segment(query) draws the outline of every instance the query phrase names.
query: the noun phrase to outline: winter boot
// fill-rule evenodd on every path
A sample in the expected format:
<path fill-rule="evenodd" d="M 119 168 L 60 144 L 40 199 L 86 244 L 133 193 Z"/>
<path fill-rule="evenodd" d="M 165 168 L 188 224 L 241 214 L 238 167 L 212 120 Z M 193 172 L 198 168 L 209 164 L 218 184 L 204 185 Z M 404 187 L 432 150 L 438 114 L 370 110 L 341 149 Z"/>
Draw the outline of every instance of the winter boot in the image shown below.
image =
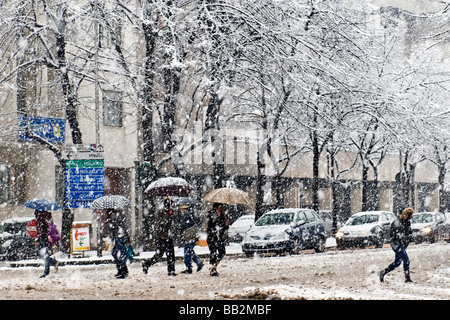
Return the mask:
<path fill-rule="evenodd" d="M 405 283 L 413 283 L 413 282 L 410 277 L 410 273 L 409 270 L 407 271 L 405 271 Z"/>
<path fill-rule="evenodd" d="M 116 277 L 116 278 L 121 275 L 121 268 L 119 264 L 116 264 L 117 273 L 113 276 Z"/>
<path fill-rule="evenodd" d="M 216 268 L 211 268 L 210 272 L 210 276 L 219 276 L 219 273 L 218 273 Z"/>
<path fill-rule="evenodd" d="M 192 274 L 192 268 L 188 268 L 190 269 L 187 269 L 181 272 L 183 274 Z"/>
<path fill-rule="evenodd" d="M 197 272 L 198 272 L 202 269 L 204 265 L 203 260 L 202 262 L 201 260 L 197 266 Z"/>
<path fill-rule="evenodd" d="M 124 279 L 128 277 L 128 270 L 126 265 L 121 267 L 120 266 L 119 272 L 115 277 L 118 279 Z"/>
<path fill-rule="evenodd" d="M 142 263 L 142 269 L 144 274 L 147 274 L 148 273 L 149 263 L 145 261 Z"/>
<path fill-rule="evenodd" d="M 390 271 L 387 269 L 385 269 L 381 271 L 377 274 L 379 274 L 380 282 L 383 283 L 384 281 L 384 276 Z"/>
<path fill-rule="evenodd" d="M 217 267 L 219 263 L 218 262 L 214 264 L 211 267 L 210 272 L 210 276 L 219 276 L 219 273 L 217 271 Z"/>

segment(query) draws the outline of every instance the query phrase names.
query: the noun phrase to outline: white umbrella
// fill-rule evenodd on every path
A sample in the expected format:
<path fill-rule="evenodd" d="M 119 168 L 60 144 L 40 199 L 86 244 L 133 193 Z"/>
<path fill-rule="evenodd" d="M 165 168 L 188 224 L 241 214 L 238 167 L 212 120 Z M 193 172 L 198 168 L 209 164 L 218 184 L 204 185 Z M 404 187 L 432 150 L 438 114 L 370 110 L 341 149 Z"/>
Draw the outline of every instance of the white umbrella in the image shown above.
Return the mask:
<path fill-rule="evenodd" d="M 143 192 L 150 196 L 187 196 L 195 188 L 188 183 L 185 179 L 177 177 L 165 177 L 152 182 Z"/>

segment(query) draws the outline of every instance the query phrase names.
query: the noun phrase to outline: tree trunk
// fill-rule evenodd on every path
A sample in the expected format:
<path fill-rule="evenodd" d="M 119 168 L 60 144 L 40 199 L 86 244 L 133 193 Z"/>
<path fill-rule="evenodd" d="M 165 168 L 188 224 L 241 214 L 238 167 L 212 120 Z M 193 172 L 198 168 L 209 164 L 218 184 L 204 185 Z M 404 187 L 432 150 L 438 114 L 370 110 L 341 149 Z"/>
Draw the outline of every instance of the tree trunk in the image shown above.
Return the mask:
<path fill-rule="evenodd" d="M 318 137 L 316 132 L 313 132 L 312 135 L 313 158 L 313 166 L 312 189 L 312 207 L 317 213 L 319 210 L 319 198 L 318 194 L 319 190 L 319 169 L 320 151 Z"/>
<path fill-rule="evenodd" d="M 64 32 L 66 29 L 66 9 L 63 8 L 60 22 L 62 31 L 56 38 L 58 69 L 61 79 L 61 83 L 66 106 L 66 118 L 69 124 L 71 131 L 72 141 L 74 145 L 82 144 L 82 136 L 77 117 L 77 100 L 72 86 L 70 82 L 67 66 L 65 44 L 66 44 Z M 62 247 L 66 252 L 70 252 L 70 234 L 74 219 L 74 214 L 72 209 L 64 208 L 62 214 L 61 243 Z"/>

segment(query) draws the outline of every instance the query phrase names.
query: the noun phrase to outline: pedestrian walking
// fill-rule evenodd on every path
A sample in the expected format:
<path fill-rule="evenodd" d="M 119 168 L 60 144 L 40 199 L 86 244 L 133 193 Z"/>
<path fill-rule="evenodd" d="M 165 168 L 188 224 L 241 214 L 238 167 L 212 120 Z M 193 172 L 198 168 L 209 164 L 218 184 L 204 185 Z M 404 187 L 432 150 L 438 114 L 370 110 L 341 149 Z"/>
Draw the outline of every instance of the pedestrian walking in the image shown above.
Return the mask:
<path fill-rule="evenodd" d="M 197 273 L 201 270 L 204 264 L 202 260 L 195 254 L 194 248 L 198 239 L 198 226 L 195 220 L 193 213 L 190 209 L 188 204 L 181 204 L 179 207 L 179 211 L 181 214 L 181 222 L 180 227 L 182 234 L 184 245 L 184 262 L 187 269 L 180 273 L 188 274 L 192 274 L 192 260 L 197 266 Z"/>
<path fill-rule="evenodd" d="M 414 212 L 413 208 L 405 208 L 401 213 L 399 217 L 391 223 L 390 230 L 390 235 L 391 239 L 390 242 L 391 247 L 395 253 L 395 258 L 394 262 L 390 264 L 387 268 L 379 272 L 380 281 L 384 283 L 384 277 L 390 272 L 401 265 L 402 261 L 405 277 L 405 282 L 413 282 L 410 277 L 410 261 L 406 251 L 411 239 L 412 230 L 411 229 L 411 223 L 410 221 Z"/>
<path fill-rule="evenodd" d="M 143 271 L 146 275 L 149 267 L 153 265 L 162 260 L 163 255 L 166 254 L 167 260 L 167 267 L 169 276 L 176 276 L 175 269 L 175 260 L 174 243 L 172 233 L 173 211 L 171 201 L 168 199 L 164 199 L 164 206 L 163 210 L 157 210 L 155 217 L 155 238 L 156 251 L 152 258 L 144 260 L 142 264 Z"/>
<path fill-rule="evenodd" d="M 37 245 L 39 257 L 44 260 L 44 274 L 39 277 L 42 278 L 46 277 L 50 272 L 50 266 L 55 266 L 55 272 L 57 272 L 59 263 L 56 259 L 52 257 L 56 250 L 56 246 L 60 243 L 60 236 L 56 226 L 53 222 L 51 213 L 49 211 L 45 211 L 35 210 L 36 225 L 37 233 Z"/>
<path fill-rule="evenodd" d="M 229 217 L 225 208 L 224 204 L 220 203 L 214 203 L 212 209 L 208 212 L 207 219 L 207 242 L 210 252 L 210 266 L 211 264 L 210 273 L 211 276 L 218 276 L 217 268 L 220 262 L 226 254 L 226 250 L 225 246 L 227 240 L 229 224 Z"/>
<path fill-rule="evenodd" d="M 127 228 L 126 214 L 124 213 L 122 209 L 115 209 L 109 208 L 104 210 L 106 210 L 107 218 L 109 222 L 109 231 L 114 244 L 111 254 L 113 257 L 116 264 L 117 272 L 118 273 L 114 276 L 119 279 L 123 279 L 127 278 L 129 274 L 128 269 L 126 263 L 127 259 L 132 260 L 133 258 L 133 253 Z"/>

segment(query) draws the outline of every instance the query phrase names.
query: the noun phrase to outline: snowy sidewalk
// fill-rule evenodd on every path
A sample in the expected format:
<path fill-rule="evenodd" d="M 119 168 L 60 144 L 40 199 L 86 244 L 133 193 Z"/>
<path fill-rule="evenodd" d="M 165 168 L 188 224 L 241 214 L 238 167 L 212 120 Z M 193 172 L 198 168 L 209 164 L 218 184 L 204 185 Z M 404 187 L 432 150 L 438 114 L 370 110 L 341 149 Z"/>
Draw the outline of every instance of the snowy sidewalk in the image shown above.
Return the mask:
<path fill-rule="evenodd" d="M 76 257 L 72 256 L 69 258 L 66 254 L 60 253 L 56 253 L 56 259 L 60 262 L 60 266 L 69 265 L 79 265 L 102 264 L 114 263 L 114 261 L 110 251 L 104 251 L 102 257 L 98 257 L 96 251 L 86 251 L 84 257 Z M 9 261 L 1 263 L 0 266 L 19 267 L 38 267 L 43 265 L 43 260 L 37 259 L 30 259 L 32 260 Z M 226 248 L 226 256 L 234 256 L 243 254 L 240 243 L 230 243 Z M 137 252 L 132 263 L 139 263 L 145 259 L 151 258 L 155 253 L 155 251 L 145 251 L 141 252 Z M 209 257 L 209 251 L 208 247 L 204 247 L 196 246 L 195 249 L 196 254 L 201 258 L 205 258 Z M 183 247 L 175 246 L 175 255 L 177 260 L 183 259 L 184 253 Z M 336 243 L 334 238 L 327 238 L 326 248 L 335 247 Z"/>
<path fill-rule="evenodd" d="M 60 262 L 60 266 L 69 265 L 105 264 L 114 263 L 114 261 L 110 251 L 103 251 L 103 257 L 98 257 L 96 251 L 87 251 L 84 256 L 72 256 L 69 258 L 67 254 L 61 253 L 56 253 L 56 259 Z M 21 267 L 30 267 L 34 266 L 38 267 L 43 265 L 43 260 L 37 259 L 32 259 L 30 260 L 10 261 L 2 262 L 0 266 Z M 242 254 L 241 244 L 237 243 L 232 243 L 226 247 L 226 255 L 237 255 Z M 132 263 L 138 263 L 145 259 L 151 258 L 155 253 L 155 251 L 145 251 L 141 252 L 137 252 Z M 202 258 L 209 256 L 209 252 L 208 247 L 203 247 L 195 246 L 195 253 Z M 183 247 L 176 246 L 175 249 L 175 253 L 176 259 L 183 259 L 184 253 Z"/>

